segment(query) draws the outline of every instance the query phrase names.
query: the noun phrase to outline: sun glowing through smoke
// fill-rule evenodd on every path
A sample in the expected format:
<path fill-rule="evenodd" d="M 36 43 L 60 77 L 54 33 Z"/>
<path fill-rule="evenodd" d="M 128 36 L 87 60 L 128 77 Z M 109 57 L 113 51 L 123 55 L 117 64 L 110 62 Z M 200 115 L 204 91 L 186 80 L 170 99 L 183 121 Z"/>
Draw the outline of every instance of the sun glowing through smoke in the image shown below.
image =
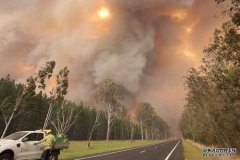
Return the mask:
<path fill-rule="evenodd" d="M 104 7 L 102 8 L 98 11 L 98 16 L 102 19 L 108 19 L 110 17 L 110 13 L 108 9 Z"/>

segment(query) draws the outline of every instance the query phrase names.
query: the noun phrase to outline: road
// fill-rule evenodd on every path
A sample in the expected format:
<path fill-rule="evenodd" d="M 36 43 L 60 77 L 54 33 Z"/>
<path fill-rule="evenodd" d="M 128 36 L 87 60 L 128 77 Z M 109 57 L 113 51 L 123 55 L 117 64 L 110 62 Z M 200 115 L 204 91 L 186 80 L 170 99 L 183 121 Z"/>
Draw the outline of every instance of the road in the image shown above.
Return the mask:
<path fill-rule="evenodd" d="M 183 156 L 183 152 L 182 141 L 180 140 L 176 140 L 174 141 L 164 142 L 159 144 L 151 145 L 143 147 L 138 147 L 138 148 L 122 150 L 103 154 L 86 157 L 80 158 L 74 160 L 184 160 Z"/>

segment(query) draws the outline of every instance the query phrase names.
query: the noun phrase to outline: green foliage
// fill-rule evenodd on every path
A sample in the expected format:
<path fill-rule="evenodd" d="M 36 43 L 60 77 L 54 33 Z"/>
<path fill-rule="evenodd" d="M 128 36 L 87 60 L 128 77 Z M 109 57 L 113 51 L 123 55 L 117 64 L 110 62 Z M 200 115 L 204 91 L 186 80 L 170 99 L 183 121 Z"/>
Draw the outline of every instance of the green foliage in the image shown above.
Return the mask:
<path fill-rule="evenodd" d="M 107 79 L 99 88 L 96 94 L 96 101 L 103 104 L 108 105 L 116 106 L 117 108 L 121 106 L 119 103 L 119 100 L 123 99 L 124 96 L 127 92 L 125 88 L 124 87 L 113 80 L 111 79 Z"/>
<path fill-rule="evenodd" d="M 41 126 L 44 120 L 44 116 L 46 112 L 48 105 L 48 101 L 46 97 L 41 92 L 36 95 L 32 95 L 28 94 L 28 97 L 24 100 L 22 105 L 25 105 L 25 110 L 19 116 L 14 118 L 12 123 L 9 128 L 7 134 L 11 133 L 18 130 L 31 130 L 40 129 L 39 125 L 40 126 Z M 3 102 L 5 99 L 8 104 L 8 105 L 4 107 L 9 107 L 7 108 L 1 108 L 6 111 L 8 108 L 9 112 L 11 112 L 15 103 L 16 99 L 18 95 L 23 89 L 23 85 L 21 84 L 16 84 L 14 80 L 10 78 L 9 74 L 8 76 L 5 77 L 0 79 L 0 102 Z M 0 117 L 0 124 L 4 124 L 4 119 L 2 114 L 7 112 L 1 112 Z M 0 125 L 0 132 L 2 132 L 4 128 L 4 125 Z"/>
<path fill-rule="evenodd" d="M 5 128 L 1 136 L 2 139 L 5 135 L 8 129 L 10 124 L 14 118 L 18 116 L 25 111 L 25 109 L 28 104 L 35 95 L 36 93 L 36 88 L 40 89 L 45 89 L 45 79 L 51 77 L 55 63 L 54 61 L 50 62 L 47 62 L 45 68 L 40 69 L 38 74 L 35 74 L 35 77 L 31 76 L 32 77 L 27 78 L 25 84 L 21 84 L 17 85 L 17 89 L 18 91 L 13 103 L 6 102 L 11 99 L 12 97 L 10 94 L 9 97 L 5 97 L 3 101 L 0 104 L 0 110 L 2 114 L 5 124 Z M 6 79 L 7 81 L 11 82 L 11 81 L 7 76 Z"/>
<path fill-rule="evenodd" d="M 64 68 L 60 70 L 58 74 L 56 75 L 56 79 L 57 83 L 50 93 L 50 106 L 47 113 L 45 121 L 43 127 L 43 129 L 47 129 L 50 120 L 52 124 L 57 131 L 57 132 L 61 131 L 62 133 L 60 134 L 64 134 L 70 129 L 69 124 L 70 126 L 73 124 L 72 121 L 75 122 L 77 114 L 74 113 L 75 108 L 74 105 L 69 105 L 72 103 L 68 103 L 68 106 L 65 107 L 66 104 L 64 98 L 67 93 L 68 85 L 68 79 L 69 71 L 67 67 L 64 67 Z M 49 63 L 53 65 L 49 65 L 51 66 L 55 66 L 55 63 Z M 48 77 L 52 76 L 52 74 L 51 73 Z M 69 116 L 66 120 L 66 115 Z M 51 116 L 54 115 L 56 116 Z"/>
<path fill-rule="evenodd" d="M 159 139 L 160 137 L 158 136 L 161 136 L 161 138 L 166 138 L 170 136 L 170 132 L 169 127 L 165 121 L 161 119 L 161 117 L 157 115 L 153 108 L 151 104 L 146 102 L 143 102 L 138 105 L 138 106 L 136 114 L 137 120 L 140 126 L 141 126 L 142 133 L 142 140 L 143 138 L 143 130 L 145 130 L 145 139 L 150 139 L 148 138 L 155 139 L 153 138 Z"/>
<path fill-rule="evenodd" d="M 45 119 L 45 115 L 47 114 L 47 110 L 49 106 L 49 102 L 46 96 L 40 93 L 38 94 L 30 99 L 29 98 L 28 104 L 25 109 L 25 110 L 22 114 L 15 118 L 13 122 L 13 126 L 15 126 L 14 130 L 20 131 L 23 130 L 34 130 L 41 129 L 43 123 Z"/>
<path fill-rule="evenodd" d="M 56 90 L 58 97 L 62 97 L 67 94 L 68 83 L 68 79 L 69 71 L 67 67 L 63 68 L 65 69 L 60 70 L 59 74 L 57 76 L 57 85 Z"/>
<path fill-rule="evenodd" d="M 57 84 L 55 88 L 51 91 L 51 98 L 53 102 L 61 101 L 64 100 L 64 97 L 67 93 L 68 85 L 69 87 L 68 81 L 69 71 L 67 67 L 63 67 L 65 68 L 61 69 L 56 77 L 57 77 Z"/>
<path fill-rule="evenodd" d="M 121 112 L 120 108 L 121 110 L 122 105 L 120 102 L 124 97 L 126 95 L 127 91 L 121 84 L 119 84 L 113 80 L 111 79 L 106 79 L 103 84 L 102 83 L 96 93 L 96 101 L 107 113 L 107 121 L 108 126 L 107 127 L 107 131 L 106 140 L 109 140 L 110 136 L 110 132 L 112 124 L 112 122 Z"/>
<path fill-rule="evenodd" d="M 82 103 L 78 104 L 64 99 L 65 95 L 67 94 L 69 70 L 65 67 L 57 74 L 57 85 L 48 97 L 46 93 L 44 84 L 46 79 L 51 78 L 53 69 L 55 65 L 55 62 L 46 62 L 46 67 L 40 69 L 40 71 L 34 76 L 28 78 L 25 84 L 16 83 L 9 75 L 0 79 L 0 105 L 1 103 L 0 112 L 1 110 L 0 119 L 0 133 L 4 132 L 5 128 L 3 124 L 7 123 L 5 114 L 11 115 L 12 111 L 16 113 L 8 127 L 6 134 L 7 135 L 17 131 L 26 130 L 34 130 L 41 129 L 45 121 L 46 116 L 49 110 L 50 106 L 52 106 L 51 126 L 48 126 L 56 133 L 66 133 L 69 129 L 68 136 L 70 140 L 87 140 L 91 131 L 96 118 L 96 115 L 99 114 L 99 124 L 93 132 L 92 137 L 93 140 L 102 140 L 106 138 L 108 126 L 109 126 L 109 112 L 111 115 L 110 119 L 111 121 L 111 128 L 109 138 L 112 139 L 119 139 L 124 140 L 129 139 L 136 140 L 141 138 L 141 130 L 139 124 L 133 122 L 127 115 L 128 110 L 120 103 L 128 93 L 122 85 L 117 83 L 112 80 L 106 80 L 100 87 L 95 97 L 100 105 L 105 105 L 106 108 L 100 110 L 93 107 L 97 106 L 89 106 Z M 165 137 L 164 134 L 170 135 L 168 126 L 154 111 L 150 103 L 146 103 L 147 109 L 143 110 L 145 118 L 146 127 L 149 131 L 149 138 L 154 139 L 160 139 Z M 13 109 L 17 102 L 19 102 L 17 110 Z M 109 104 L 112 108 L 108 110 Z"/>
<path fill-rule="evenodd" d="M 238 0 L 229 0 L 231 1 L 223 0 L 215 0 L 217 4 L 225 6 L 223 7 L 224 9 L 224 13 L 228 13 L 229 17 L 230 16 L 233 23 L 234 24 L 237 26 L 239 26 L 240 24 L 240 1 Z"/>
<path fill-rule="evenodd" d="M 240 75 L 240 45 L 239 18 L 237 17 L 239 14 L 239 8 L 240 0 L 232 0 L 231 7 L 229 13 L 232 20 L 223 24 L 221 29 L 215 30 L 213 42 L 204 50 L 206 55 L 200 68 L 196 69 L 191 69 L 188 73 L 185 79 L 186 87 L 188 91 L 187 98 L 187 103 L 184 110 L 180 124 L 182 132 L 184 137 L 209 145 L 216 145 L 228 147 L 235 147 L 240 149 L 240 119 L 239 121 L 240 113 L 240 83 L 239 79 Z M 215 0 L 221 4 L 225 1 L 223 0 Z"/>
<path fill-rule="evenodd" d="M 46 86 L 45 81 L 46 78 L 50 79 L 51 78 L 53 73 L 53 69 L 55 68 L 56 62 L 54 61 L 49 61 L 48 63 L 47 61 L 45 67 L 41 68 L 38 72 L 36 77 L 35 80 L 39 82 L 39 86 L 38 87 L 42 89 L 45 89 Z"/>
<path fill-rule="evenodd" d="M 232 20 L 235 25 L 240 26 L 240 9 L 239 11 L 233 14 Z"/>
<path fill-rule="evenodd" d="M 8 103 L 8 105 L 12 106 L 14 103 L 14 99 L 16 99 L 16 97 L 19 91 L 20 86 L 16 86 L 14 80 L 10 78 L 10 75 L 8 75 L 5 77 L 0 79 L 0 101 L 1 105 L 3 103 Z"/>

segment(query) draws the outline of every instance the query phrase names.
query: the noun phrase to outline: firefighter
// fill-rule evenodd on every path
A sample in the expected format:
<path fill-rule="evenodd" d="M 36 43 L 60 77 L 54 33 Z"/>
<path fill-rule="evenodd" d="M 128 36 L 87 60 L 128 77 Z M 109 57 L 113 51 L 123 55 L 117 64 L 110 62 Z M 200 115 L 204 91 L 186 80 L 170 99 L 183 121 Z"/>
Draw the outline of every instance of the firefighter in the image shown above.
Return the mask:
<path fill-rule="evenodd" d="M 51 151 L 51 148 L 52 150 L 54 146 L 56 141 L 55 137 L 52 135 L 52 131 L 51 130 L 47 130 L 46 133 L 46 134 L 45 138 L 40 141 L 34 144 L 36 145 L 41 143 L 45 143 L 42 145 L 44 146 L 44 150 L 42 156 L 41 155 L 42 160 L 49 160 Z"/>

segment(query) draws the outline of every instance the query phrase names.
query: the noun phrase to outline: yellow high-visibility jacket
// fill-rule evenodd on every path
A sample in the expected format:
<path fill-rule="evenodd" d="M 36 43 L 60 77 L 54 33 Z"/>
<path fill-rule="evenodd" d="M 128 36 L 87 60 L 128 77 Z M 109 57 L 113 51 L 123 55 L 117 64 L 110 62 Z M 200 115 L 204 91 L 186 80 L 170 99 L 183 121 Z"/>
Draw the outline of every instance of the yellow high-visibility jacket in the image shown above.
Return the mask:
<path fill-rule="evenodd" d="M 52 149 L 54 146 L 56 141 L 55 137 L 51 134 L 48 135 L 43 139 L 40 141 L 41 143 L 44 142 L 43 147 L 44 145 L 44 150 Z"/>

